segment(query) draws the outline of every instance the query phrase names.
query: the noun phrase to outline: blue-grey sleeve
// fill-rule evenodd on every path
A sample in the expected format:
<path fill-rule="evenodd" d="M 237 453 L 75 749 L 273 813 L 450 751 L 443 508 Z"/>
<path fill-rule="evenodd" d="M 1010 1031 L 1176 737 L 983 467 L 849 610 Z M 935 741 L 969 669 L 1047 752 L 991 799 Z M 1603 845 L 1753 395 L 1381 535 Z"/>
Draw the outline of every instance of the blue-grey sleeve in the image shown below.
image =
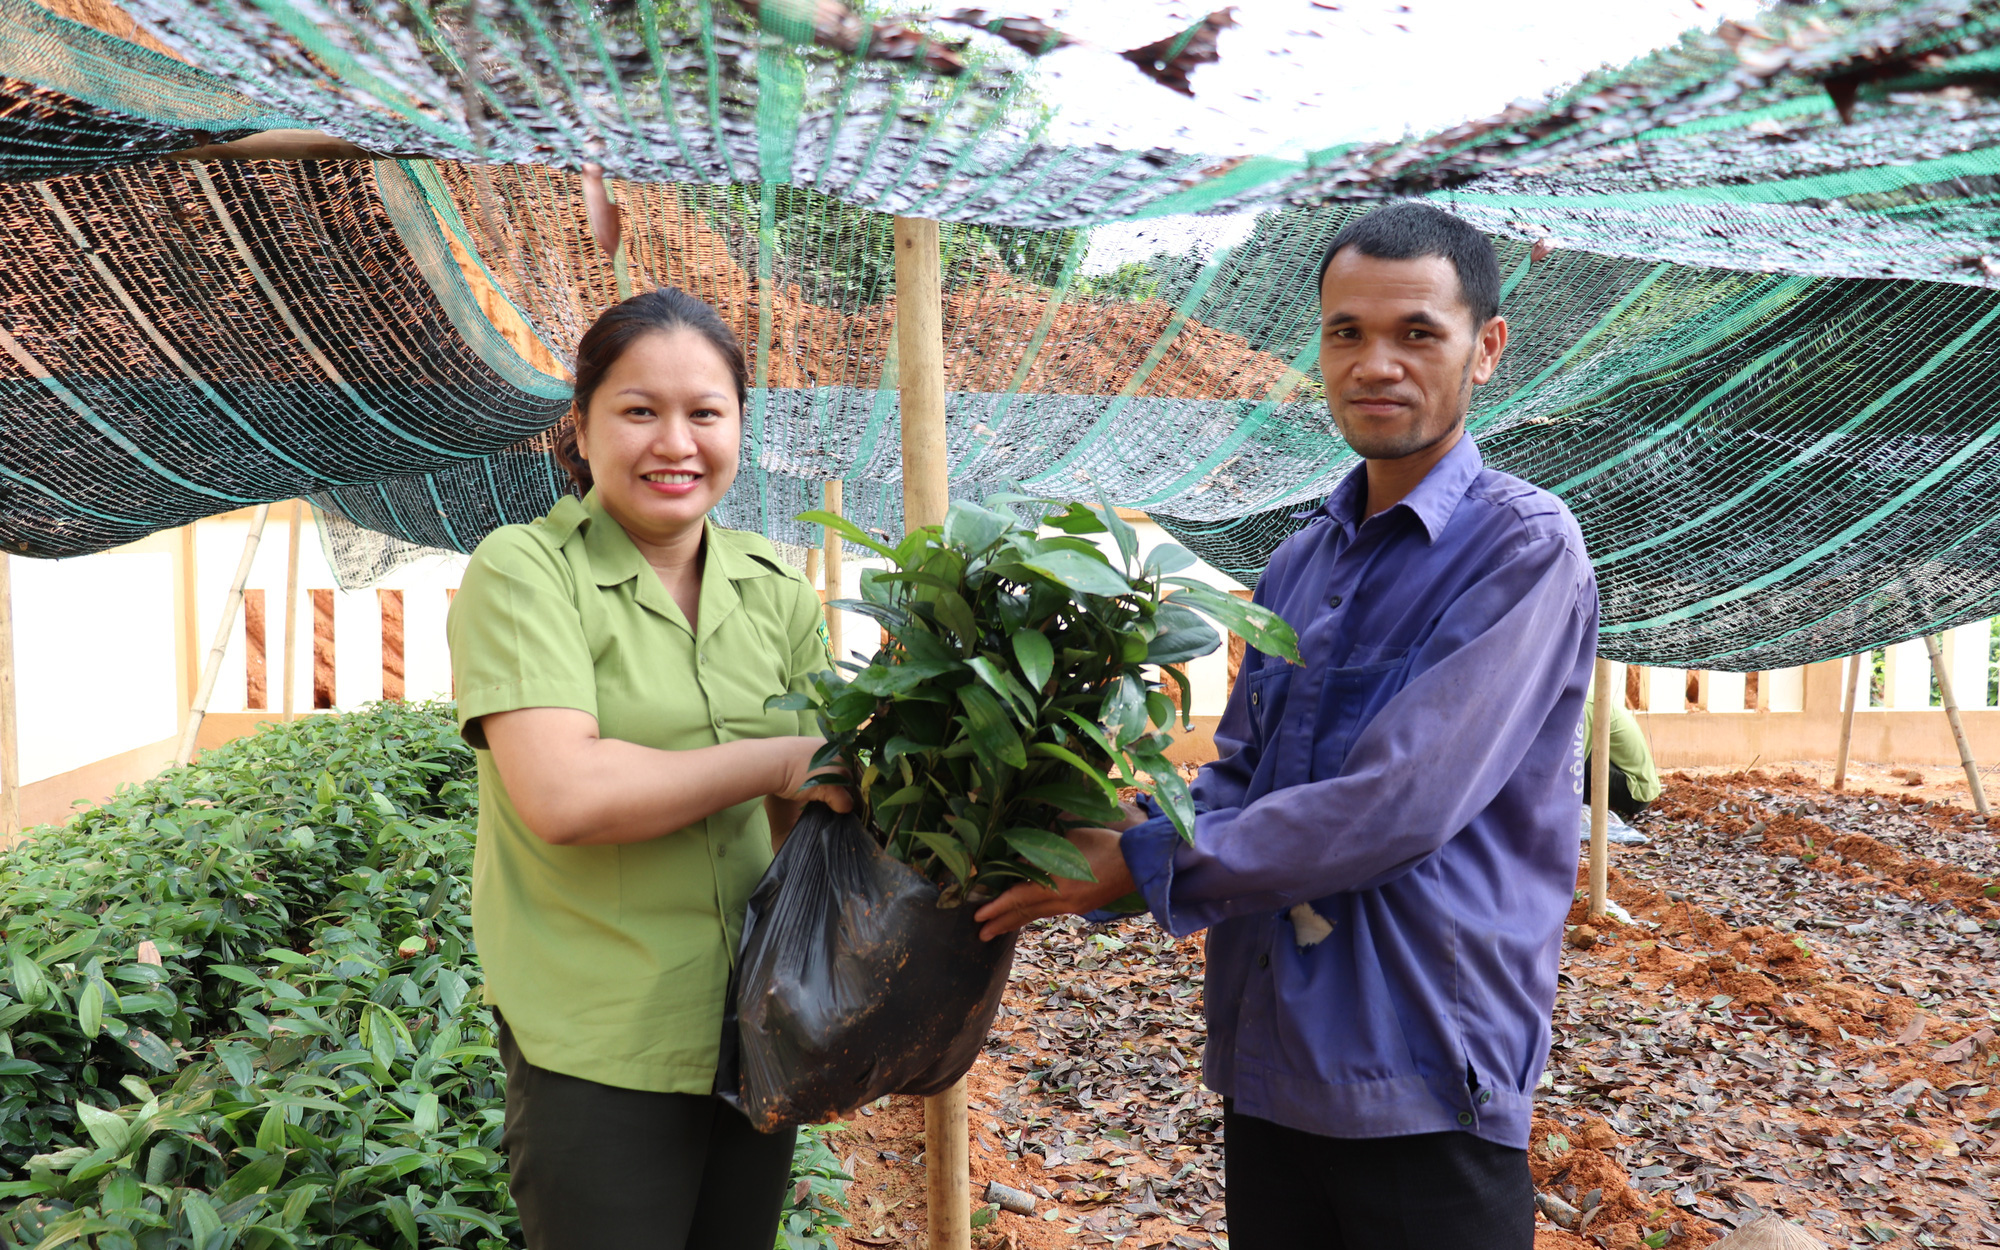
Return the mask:
<path fill-rule="evenodd" d="M 1528 539 L 1454 601 L 1412 662 L 1409 679 L 1359 734 L 1338 777 L 1272 791 L 1247 806 L 1219 806 L 1198 815 L 1194 844 L 1181 844 L 1164 818 L 1126 830 L 1121 843 L 1129 868 L 1159 923 L 1177 936 L 1192 933 L 1226 918 L 1386 883 L 1438 849 L 1491 803 L 1516 770 L 1594 646 L 1595 604 L 1583 555 L 1557 536 Z"/>

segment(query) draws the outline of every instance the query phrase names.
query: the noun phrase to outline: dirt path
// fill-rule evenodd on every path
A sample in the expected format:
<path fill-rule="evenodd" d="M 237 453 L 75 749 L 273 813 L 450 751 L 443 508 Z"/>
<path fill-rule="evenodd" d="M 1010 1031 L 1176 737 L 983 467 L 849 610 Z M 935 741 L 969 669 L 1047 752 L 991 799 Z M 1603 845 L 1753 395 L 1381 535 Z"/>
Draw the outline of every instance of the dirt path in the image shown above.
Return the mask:
<path fill-rule="evenodd" d="M 1672 776 L 1666 797 L 1638 823 L 1652 844 L 1613 850 L 1613 896 L 1633 922 L 1586 925 L 1581 903 L 1571 917 L 1551 1057 L 1529 1157 L 1544 1204 L 1537 1250 L 1704 1246 L 1764 1209 L 1801 1221 L 1829 1246 L 2000 1246 L 1994 1191 L 2000 1111 L 2000 839 L 1964 811 L 1887 790 L 1835 795 L 1803 772 Z M 1199 1086 L 1201 955 L 1198 941 L 1172 942 L 1146 922 L 1104 928 L 1051 924 L 1025 936 L 1002 1016 L 971 1079 L 974 1199 L 991 1179 L 1037 1195 L 1035 1215 L 1000 1212 L 973 1239 L 988 1250 L 1094 1245 L 1225 1249 L 1217 1097 Z M 921 1106 L 901 1097 L 854 1119 L 836 1147 L 854 1165 L 845 1246 L 924 1245 Z"/>

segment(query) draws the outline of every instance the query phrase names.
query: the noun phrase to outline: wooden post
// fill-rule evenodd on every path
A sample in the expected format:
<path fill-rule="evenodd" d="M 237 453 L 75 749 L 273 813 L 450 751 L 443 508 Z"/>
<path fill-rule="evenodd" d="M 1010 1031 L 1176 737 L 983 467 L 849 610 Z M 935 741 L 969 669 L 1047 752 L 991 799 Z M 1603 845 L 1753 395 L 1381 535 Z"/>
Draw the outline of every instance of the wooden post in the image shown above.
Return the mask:
<path fill-rule="evenodd" d="M 1964 730 L 1950 679 L 1937 636 L 1926 635 L 1925 640 L 1932 668 L 1937 682 L 1942 703 L 1954 736 L 1976 811 L 1982 817 L 1989 815 L 1989 808 L 1981 779 Z"/>
<path fill-rule="evenodd" d="M 241 558 L 225 603 L 224 611 L 176 754 L 176 763 L 186 765 L 194 756 L 199 729 L 223 663 L 229 641 L 270 509 L 270 504 L 261 504 L 253 513 Z"/>
<path fill-rule="evenodd" d="M 903 460 L 903 497 L 906 531 L 943 522 L 948 508 L 948 468 L 945 433 L 945 399 L 938 224 L 933 220 L 897 217 L 894 222 L 897 311 L 896 315 Z M 968 1250 L 970 1243 L 970 1196 L 967 1094 L 963 1078 L 949 1090 L 925 1100 L 927 1203 L 930 1250 Z"/>
<path fill-rule="evenodd" d="M 298 584 L 301 532 L 307 505 L 302 498 L 293 502 L 289 529 L 284 621 L 283 680 L 282 714 L 285 723 L 295 719 L 295 683 L 298 623 Z"/>
<path fill-rule="evenodd" d="M 1843 792 L 1850 758 L 1850 751 L 1856 710 L 1865 689 L 1861 678 L 1871 653 L 1864 651 L 1849 658 L 1846 682 L 1846 690 L 1835 770 L 1831 789 Z"/>
<path fill-rule="evenodd" d="M 1609 741 L 1611 721 L 1621 692 L 1611 691 L 1611 662 L 1600 656 L 1595 659 L 1593 682 L 1593 721 L 1589 752 L 1591 764 L 1590 783 L 1591 828 L 1589 852 L 1589 918 L 1598 919 L 1604 915 L 1608 892 Z"/>
<path fill-rule="evenodd" d="M 841 612 L 829 605 L 843 596 L 843 539 L 831 529 L 825 531 L 824 562 L 824 600 L 828 605 L 825 610 L 829 651 L 836 664 L 843 658 Z M 837 515 L 842 515 L 844 490 L 842 481 L 834 480 L 824 484 L 824 510 Z"/>
<path fill-rule="evenodd" d="M 196 542 L 196 524 L 192 522 L 178 529 L 178 543 L 173 557 L 174 571 L 177 733 L 185 729 L 188 712 L 193 703 L 199 678 L 198 643 L 198 573 Z"/>
<path fill-rule="evenodd" d="M 0 847 L 10 846 L 22 831 L 19 796 L 20 781 L 19 750 L 11 590 L 11 556 L 0 551 Z"/>
<path fill-rule="evenodd" d="M 895 221 L 898 362 L 901 405 L 904 498 L 906 529 L 943 523 L 948 507 L 948 475 L 945 428 L 945 402 L 938 223 L 933 220 L 897 217 Z"/>

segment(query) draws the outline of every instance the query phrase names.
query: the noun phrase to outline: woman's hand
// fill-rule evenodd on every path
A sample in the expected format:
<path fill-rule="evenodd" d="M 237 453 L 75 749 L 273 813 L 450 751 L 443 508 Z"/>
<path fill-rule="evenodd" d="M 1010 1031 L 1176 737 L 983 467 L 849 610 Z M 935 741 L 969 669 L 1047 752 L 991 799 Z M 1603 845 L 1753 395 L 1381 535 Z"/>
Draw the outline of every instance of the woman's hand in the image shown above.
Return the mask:
<path fill-rule="evenodd" d="M 847 812 L 853 809 L 853 797 L 845 782 L 850 778 L 847 769 L 838 763 L 813 768 L 812 758 L 827 745 L 824 739 L 807 736 L 765 740 L 779 748 L 779 775 L 770 795 L 775 799 L 797 803 L 816 801 L 825 803 L 836 812 Z M 814 778 L 838 778 L 843 784 L 810 784 Z"/>

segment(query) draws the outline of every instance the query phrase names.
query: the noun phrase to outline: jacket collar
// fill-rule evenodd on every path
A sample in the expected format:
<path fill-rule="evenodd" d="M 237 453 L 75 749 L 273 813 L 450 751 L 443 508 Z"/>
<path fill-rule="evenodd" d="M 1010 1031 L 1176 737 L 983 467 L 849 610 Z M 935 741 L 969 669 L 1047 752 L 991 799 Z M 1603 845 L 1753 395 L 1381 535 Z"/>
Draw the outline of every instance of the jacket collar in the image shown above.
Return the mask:
<path fill-rule="evenodd" d="M 559 502 L 549 515 L 551 520 L 581 530 L 595 584 L 602 588 L 633 582 L 634 597 L 641 606 L 687 629 L 687 622 L 677 603 L 622 526 L 606 512 L 594 489 L 580 503 L 569 497 Z M 732 534 L 704 518 L 703 570 L 697 638 L 704 641 L 741 603 L 735 582 L 774 574 L 774 570 L 742 551 Z"/>
<path fill-rule="evenodd" d="M 1405 498 L 1387 512 L 1405 509 L 1414 514 L 1425 529 L 1429 541 L 1434 543 L 1445 529 L 1461 500 L 1483 469 L 1483 459 L 1471 436 L 1466 433 Z M 1366 489 L 1366 462 L 1357 464 L 1342 480 L 1319 511 L 1350 531 L 1359 526 L 1361 505 Z"/>

